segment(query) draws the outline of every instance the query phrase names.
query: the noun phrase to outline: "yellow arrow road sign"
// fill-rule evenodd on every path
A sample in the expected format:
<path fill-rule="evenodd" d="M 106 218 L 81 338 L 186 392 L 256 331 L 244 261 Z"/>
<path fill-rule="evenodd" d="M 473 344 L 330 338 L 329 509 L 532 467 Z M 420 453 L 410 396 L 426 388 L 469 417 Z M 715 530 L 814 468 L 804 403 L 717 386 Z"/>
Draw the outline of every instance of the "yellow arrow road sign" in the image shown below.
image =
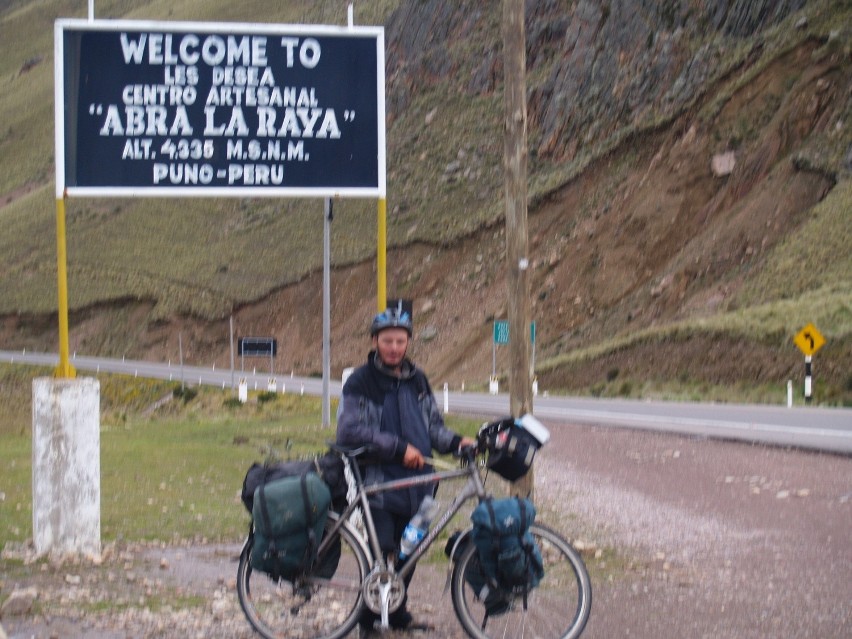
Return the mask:
<path fill-rule="evenodd" d="M 797 333 L 793 340 L 802 353 L 808 356 L 815 354 L 825 343 L 826 340 L 816 327 L 811 323 L 809 323 Z"/>

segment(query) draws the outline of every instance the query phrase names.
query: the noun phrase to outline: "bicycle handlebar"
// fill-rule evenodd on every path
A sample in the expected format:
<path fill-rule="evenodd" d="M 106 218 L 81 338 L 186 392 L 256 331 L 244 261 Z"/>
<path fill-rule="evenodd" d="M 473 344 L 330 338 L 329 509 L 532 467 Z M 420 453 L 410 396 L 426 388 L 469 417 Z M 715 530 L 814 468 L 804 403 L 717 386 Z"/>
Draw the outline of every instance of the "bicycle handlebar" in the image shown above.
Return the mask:
<path fill-rule="evenodd" d="M 452 453 L 454 458 L 462 459 L 469 463 L 475 460 L 476 456 L 480 453 L 479 441 L 475 444 L 461 447 L 456 451 Z"/>

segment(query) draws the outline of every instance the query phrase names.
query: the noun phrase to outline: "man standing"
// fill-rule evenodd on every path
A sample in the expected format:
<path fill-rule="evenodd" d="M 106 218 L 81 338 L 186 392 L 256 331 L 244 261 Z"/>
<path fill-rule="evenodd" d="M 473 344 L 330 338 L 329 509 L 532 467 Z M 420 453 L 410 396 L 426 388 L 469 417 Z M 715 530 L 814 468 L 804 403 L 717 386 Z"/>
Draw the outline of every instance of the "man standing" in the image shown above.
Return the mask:
<path fill-rule="evenodd" d="M 368 484 L 433 472 L 423 458 L 431 456 L 433 449 L 445 454 L 475 443 L 473 439 L 461 437 L 446 427 L 426 376 L 405 356 L 412 337 L 413 328 L 410 314 L 398 307 L 389 309 L 375 316 L 370 327 L 372 347 L 366 363 L 355 370 L 343 386 L 337 429 L 337 443 L 349 446 L 372 445 L 380 462 L 364 467 L 364 480 Z M 387 556 L 396 556 L 404 528 L 415 513 L 424 497 L 432 494 L 434 487 L 430 484 L 380 493 L 370 498 L 371 510 L 382 551 Z M 391 628 L 402 629 L 411 626 L 412 619 L 404 600 L 402 606 L 388 617 Z M 372 630 L 377 615 L 366 609 L 359 622 L 363 632 Z"/>

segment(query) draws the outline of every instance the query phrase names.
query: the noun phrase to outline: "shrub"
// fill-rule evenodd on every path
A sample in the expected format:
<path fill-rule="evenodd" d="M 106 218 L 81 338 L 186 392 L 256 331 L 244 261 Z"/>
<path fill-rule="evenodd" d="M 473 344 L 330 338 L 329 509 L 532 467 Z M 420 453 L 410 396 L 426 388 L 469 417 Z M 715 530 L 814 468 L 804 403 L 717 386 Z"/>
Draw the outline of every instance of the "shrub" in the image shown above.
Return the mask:
<path fill-rule="evenodd" d="M 184 403 L 187 403 L 196 397 L 198 393 L 197 389 L 187 386 L 177 386 L 173 391 L 173 396 L 177 399 L 183 399 Z"/>
<path fill-rule="evenodd" d="M 230 397 L 223 401 L 223 407 L 231 409 L 237 409 L 242 407 L 242 403 L 238 398 L 234 397 Z"/>

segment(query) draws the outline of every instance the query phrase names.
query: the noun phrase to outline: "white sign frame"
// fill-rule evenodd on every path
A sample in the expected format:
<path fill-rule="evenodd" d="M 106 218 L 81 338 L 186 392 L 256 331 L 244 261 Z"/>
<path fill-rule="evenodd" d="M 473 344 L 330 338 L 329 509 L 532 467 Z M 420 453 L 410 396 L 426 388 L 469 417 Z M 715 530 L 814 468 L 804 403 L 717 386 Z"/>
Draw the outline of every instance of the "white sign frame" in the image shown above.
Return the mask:
<path fill-rule="evenodd" d="M 385 61 L 384 27 L 239 23 L 60 19 L 55 22 L 54 35 L 55 67 L 55 107 L 56 197 L 200 197 L 356 197 L 384 199 L 386 195 Z M 65 85 L 64 35 L 67 30 L 94 31 L 132 31 L 139 30 L 155 33 L 207 33 L 211 32 L 250 36 L 263 35 L 269 36 L 292 35 L 303 37 L 333 37 L 340 36 L 374 38 L 376 43 L 376 82 L 377 184 L 368 186 L 249 186 L 229 184 L 225 186 L 131 186 L 121 185 L 91 186 L 67 185 L 66 166 Z"/>

